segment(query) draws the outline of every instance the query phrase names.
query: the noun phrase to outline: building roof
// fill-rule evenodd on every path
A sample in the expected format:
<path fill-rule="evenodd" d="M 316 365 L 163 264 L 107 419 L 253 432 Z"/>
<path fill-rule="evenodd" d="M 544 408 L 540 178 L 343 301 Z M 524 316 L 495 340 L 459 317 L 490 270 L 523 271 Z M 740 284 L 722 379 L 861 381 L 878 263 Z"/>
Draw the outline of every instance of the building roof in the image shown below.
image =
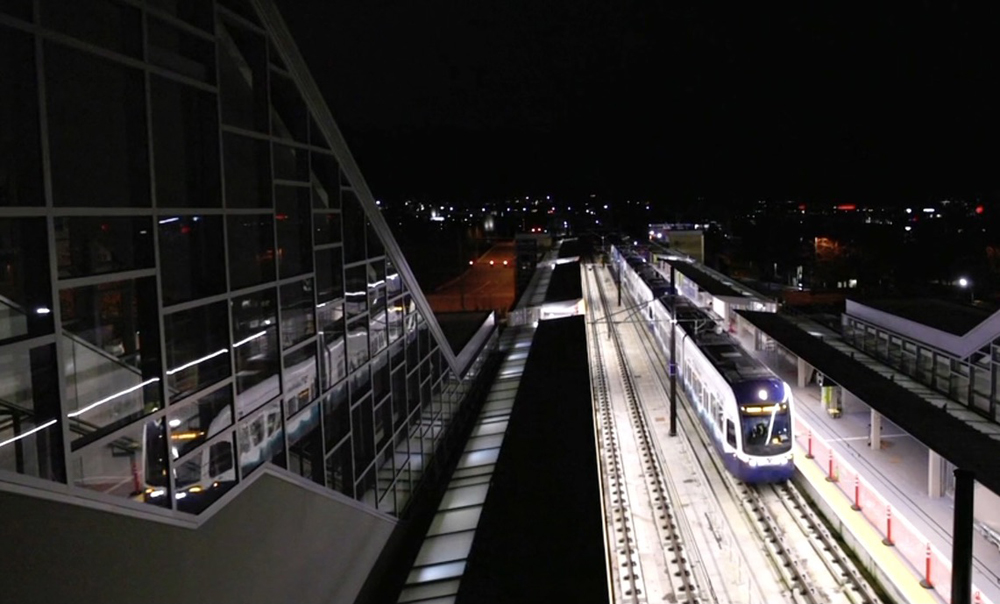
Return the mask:
<path fill-rule="evenodd" d="M 1000 450 L 1000 443 L 908 389 L 839 351 L 821 339 L 811 335 L 776 313 L 759 312 L 739 310 L 738 313 L 781 345 L 839 384 L 908 433 L 958 467 L 972 471 L 978 481 L 995 493 L 1000 493 L 1000 469 L 996 468 L 995 459 Z"/>
<path fill-rule="evenodd" d="M 668 260 L 667 263 L 671 265 L 680 273 L 692 281 L 702 290 L 714 296 L 742 297 L 742 293 L 730 286 L 717 280 L 716 278 L 703 271 L 691 263 L 680 261 L 674 261 Z"/>
<path fill-rule="evenodd" d="M 856 302 L 921 324 L 936 329 L 959 336 L 964 335 L 989 318 L 992 313 L 987 310 L 969 305 L 935 299 L 912 299 L 853 300 Z"/>
<path fill-rule="evenodd" d="M 500 451 L 493 477 L 459 587 L 457 602 L 495 603 L 553 601 L 606 603 L 608 594 L 603 517 L 589 377 L 589 367 L 584 316 L 577 316 L 540 322 L 534 336 Z"/>
<path fill-rule="evenodd" d="M 582 290 L 580 268 L 580 262 L 571 262 L 557 265 L 553 269 L 545 296 L 546 303 L 576 300 L 582 298 Z"/>

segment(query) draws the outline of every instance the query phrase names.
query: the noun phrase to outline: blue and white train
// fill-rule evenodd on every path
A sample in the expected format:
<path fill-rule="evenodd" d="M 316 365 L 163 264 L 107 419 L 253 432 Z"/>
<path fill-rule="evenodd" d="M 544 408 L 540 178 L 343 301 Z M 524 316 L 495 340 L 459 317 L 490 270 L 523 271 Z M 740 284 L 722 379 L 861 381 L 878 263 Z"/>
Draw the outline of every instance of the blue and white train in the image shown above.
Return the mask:
<path fill-rule="evenodd" d="M 612 260 L 623 289 L 631 298 L 644 322 L 669 358 L 672 319 L 676 318 L 678 380 L 697 412 L 727 470 L 737 478 L 748 483 L 777 482 L 789 479 L 794 472 L 792 422 L 793 403 L 790 387 L 759 361 L 748 354 L 732 336 L 723 331 L 713 316 L 681 296 L 674 295 L 668 281 L 639 254 L 612 249 Z"/>

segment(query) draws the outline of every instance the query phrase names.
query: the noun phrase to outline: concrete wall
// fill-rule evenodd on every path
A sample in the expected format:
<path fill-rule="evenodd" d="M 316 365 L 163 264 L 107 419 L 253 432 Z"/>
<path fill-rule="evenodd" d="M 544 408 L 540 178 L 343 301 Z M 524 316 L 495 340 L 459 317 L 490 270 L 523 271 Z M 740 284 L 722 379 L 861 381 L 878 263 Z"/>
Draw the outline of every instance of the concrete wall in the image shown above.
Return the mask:
<path fill-rule="evenodd" d="M 336 604 L 353 602 L 397 521 L 337 497 L 266 472 L 198 528 L 187 528 L 76 505 L 0 491 L 0 601 L 25 604 L 65 602 L 170 604 L 203 602 L 253 604 L 259 603 Z"/>

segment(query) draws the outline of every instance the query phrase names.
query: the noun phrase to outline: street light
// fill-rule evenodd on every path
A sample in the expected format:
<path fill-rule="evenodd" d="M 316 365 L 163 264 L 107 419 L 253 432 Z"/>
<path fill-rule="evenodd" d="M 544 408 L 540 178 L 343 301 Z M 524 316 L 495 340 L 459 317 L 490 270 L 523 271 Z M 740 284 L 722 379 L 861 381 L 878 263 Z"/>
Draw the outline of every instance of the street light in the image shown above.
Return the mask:
<path fill-rule="evenodd" d="M 971 280 L 961 276 L 958 280 L 958 284 L 962 289 L 968 287 L 970 291 L 970 303 L 974 303 L 975 300 L 974 295 L 974 288 L 973 284 Z"/>

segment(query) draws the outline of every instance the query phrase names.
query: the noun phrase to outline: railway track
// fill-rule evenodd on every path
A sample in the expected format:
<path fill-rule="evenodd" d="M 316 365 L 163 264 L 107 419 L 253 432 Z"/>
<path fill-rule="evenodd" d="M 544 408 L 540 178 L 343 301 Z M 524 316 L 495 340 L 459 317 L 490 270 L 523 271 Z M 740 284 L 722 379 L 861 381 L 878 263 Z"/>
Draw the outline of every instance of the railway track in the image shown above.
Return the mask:
<path fill-rule="evenodd" d="M 590 306 L 594 314 L 590 339 L 592 371 L 595 380 L 601 445 L 606 471 L 606 490 L 611 516 L 615 551 L 611 557 L 615 562 L 612 573 L 622 602 L 702 602 L 689 559 L 690 553 L 679 526 L 678 517 L 671 503 L 662 463 L 658 456 L 651 431 L 618 333 L 610 321 L 612 313 L 600 279 L 587 270 L 587 287 L 593 301 L 595 292 L 600 304 Z M 654 546 L 645 550 L 637 535 L 637 519 L 641 519 L 645 529 L 651 527 L 655 540 L 646 542 Z M 628 467 L 623 460 L 623 447 L 635 446 L 634 452 L 641 460 L 641 467 Z M 621 386 L 622 400 L 615 401 L 610 393 L 610 379 L 617 379 Z M 602 321 L 612 350 L 608 355 L 597 327 Z M 655 579 L 646 576 L 643 566 L 656 568 Z"/>
<path fill-rule="evenodd" d="M 688 509 L 675 515 L 665 496 L 668 525 L 674 531 L 688 523 L 706 525 L 729 561 L 715 561 L 716 573 L 702 572 L 698 588 L 690 582 L 675 601 L 704 602 L 720 601 L 875 604 L 880 602 L 874 591 L 792 483 L 754 486 L 740 483 L 723 470 L 712 445 L 689 403 L 677 406 L 682 423 L 678 429 L 689 441 L 685 450 L 703 475 L 699 480 L 685 479 L 685 483 L 698 482 L 713 493 L 700 499 L 702 505 L 681 504 Z M 634 383 L 625 388 L 633 421 L 638 441 L 643 443 L 643 464 L 655 479 L 649 493 L 666 492 L 671 478 L 661 469 L 667 465 L 658 456 L 657 436 L 650 433 L 642 404 L 635 395 Z M 650 366 L 659 367 L 657 375 L 663 391 L 667 392 L 662 353 L 639 322 L 635 329 L 643 335 Z M 618 331 L 612 328 L 609 338 L 614 344 L 613 356 L 625 370 L 624 382 L 632 381 Z M 587 270 L 589 290 L 593 280 L 601 296 L 601 312 L 608 329 L 612 327 L 606 318 L 610 313 L 598 275 Z M 752 569 L 740 586 L 726 585 L 725 568 Z M 592 354 L 603 354 L 595 328 L 592 334 Z M 678 558 L 684 559 L 688 551 L 678 534 Z M 694 565 L 689 562 L 682 569 L 670 569 L 691 577 Z M 705 518 L 685 520 L 686 516 L 700 514 Z M 671 471 L 680 464 L 672 456 Z M 665 547 L 671 543 L 660 534 Z M 643 582 L 653 581 L 649 572 Z M 694 490 L 697 485 L 683 485 Z M 760 572 L 767 566 L 771 572 Z"/>

